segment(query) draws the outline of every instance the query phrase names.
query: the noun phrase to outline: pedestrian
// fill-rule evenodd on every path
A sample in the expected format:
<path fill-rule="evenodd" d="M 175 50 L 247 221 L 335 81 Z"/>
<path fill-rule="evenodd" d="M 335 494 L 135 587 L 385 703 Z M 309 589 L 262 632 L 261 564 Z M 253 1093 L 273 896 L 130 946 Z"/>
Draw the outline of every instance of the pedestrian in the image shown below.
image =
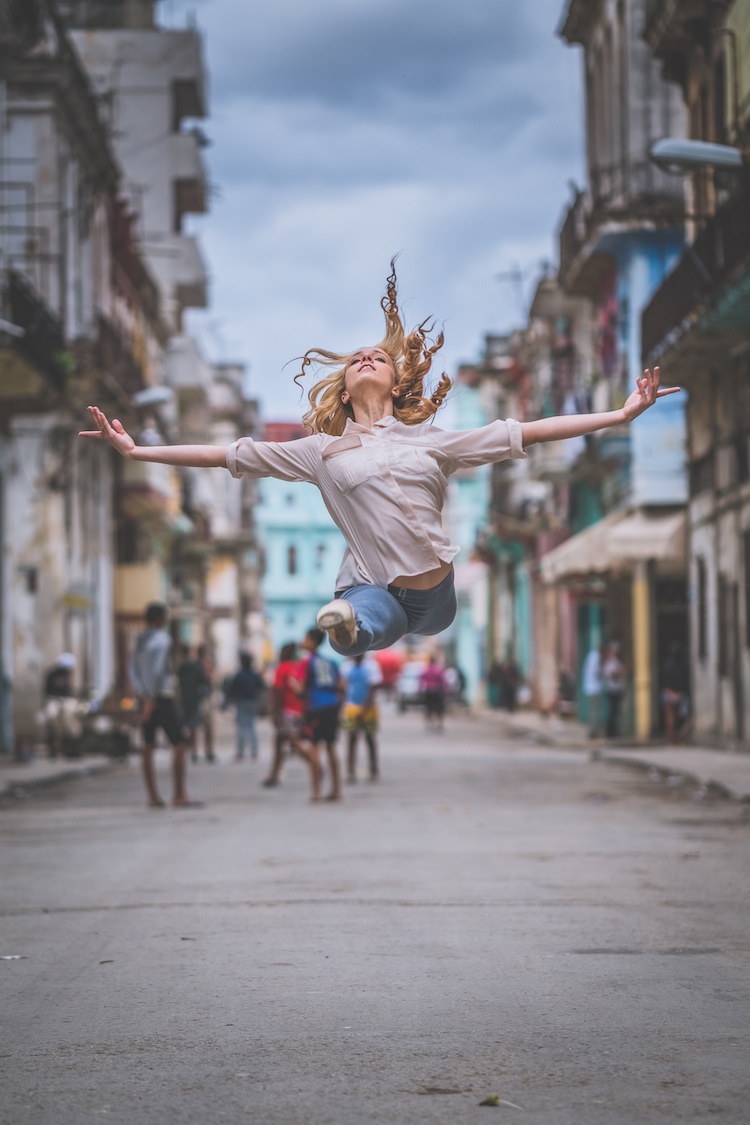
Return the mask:
<path fill-rule="evenodd" d="M 602 681 L 607 708 L 606 719 L 606 738 L 616 738 L 619 733 L 619 725 L 622 702 L 627 681 L 627 670 L 620 657 L 620 643 L 614 640 L 608 647 L 602 666 Z"/>
<path fill-rule="evenodd" d="M 197 762 L 196 732 L 201 722 L 201 707 L 210 686 L 203 664 L 197 655 L 192 657 L 190 646 L 182 644 L 179 651 L 181 658 L 177 667 L 177 677 L 179 688 L 179 698 L 182 720 L 188 736 L 191 760 Z"/>
<path fill-rule="evenodd" d="M 159 794 L 155 769 L 154 754 L 157 730 L 161 728 L 172 746 L 173 766 L 173 806 L 180 808 L 196 806 L 186 794 L 186 761 L 188 746 L 187 738 L 176 699 L 176 682 L 171 667 L 172 640 L 166 628 L 167 610 L 161 603 L 151 603 L 145 611 L 146 627 L 136 637 L 130 658 L 129 673 L 132 688 L 139 700 L 143 739 L 142 754 L 142 766 L 149 806 L 153 808 L 165 807 Z"/>
<path fill-rule="evenodd" d="M 680 738 L 689 714 L 689 673 L 682 647 L 677 641 L 672 641 L 661 669 L 661 699 L 665 736 L 668 743 L 676 743 Z"/>
<path fill-rule="evenodd" d="M 44 706 L 41 714 L 44 724 L 47 752 L 50 759 L 69 754 L 82 735 L 81 707 L 74 691 L 73 678 L 77 663 L 75 656 L 72 652 L 63 652 L 47 672 L 44 685 Z"/>
<path fill-rule="evenodd" d="M 297 644 L 288 642 L 280 649 L 278 662 L 274 675 L 271 692 L 271 717 L 274 728 L 274 755 L 270 772 L 262 783 L 264 787 L 273 787 L 279 784 L 284 757 L 287 747 L 296 752 L 306 760 L 312 769 L 308 746 L 302 742 L 304 707 L 303 693 L 305 668 L 303 662 L 299 660 Z"/>
<path fill-rule="evenodd" d="M 314 347 L 303 355 L 299 380 L 311 365 L 333 371 L 315 382 L 308 394 L 310 406 L 303 420 L 311 434 L 288 442 L 258 442 L 246 436 L 228 446 L 137 446 L 118 420 L 111 422 L 95 405 L 88 408 L 96 429 L 82 432 L 80 436 L 105 439 L 126 458 L 183 466 L 228 468 L 232 475 L 314 482 L 348 544 L 336 582 L 334 600 L 321 608 L 316 623 L 328 633 L 334 651 L 347 656 L 390 646 L 407 633 L 430 636 L 445 630 L 457 613 L 452 561 L 460 548 L 451 544 L 442 527 L 441 514 L 449 475 L 454 471 L 523 456 L 531 444 L 579 436 L 632 421 L 660 397 L 679 388 L 659 389 L 659 372 L 646 371 L 621 409 L 606 412 L 545 418 L 534 421 L 498 420 L 474 430 L 449 433 L 431 424 L 452 384 L 444 374 L 431 396 L 425 393 L 424 381 L 443 342 L 442 332 L 430 343 L 426 321 L 406 334 L 398 304 L 394 263 L 382 303 L 387 331 L 382 343 L 342 354 Z"/>
<path fill-rule="evenodd" d="M 457 664 L 453 663 L 446 667 L 445 672 L 449 698 L 459 706 L 464 708 L 468 708 L 468 701 L 466 695 L 467 680 L 464 672 Z"/>
<path fill-rule="evenodd" d="M 378 662 L 365 654 L 357 654 L 344 670 L 346 690 L 342 726 L 348 736 L 347 751 L 347 782 L 352 783 L 357 782 L 357 755 L 359 735 L 363 733 L 368 749 L 370 782 L 379 779 L 379 769 L 377 735 L 379 728 L 379 710 L 377 702 L 377 691 L 383 683 L 383 676 Z"/>
<path fill-rule="evenodd" d="M 603 666 L 606 653 L 606 646 L 603 642 L 591 648 L 584 661 L 582 672 L 582 682 L 583 692 L 586 697 L 589 723 L 589 737 L 593 739 L 599 737 L 601 733 L 601 711 L 603 686 L 602 681 Z"/>
<path fill-rule="evenodd" d="M 442 733 L 444 725 L 445 704 L 447 691 L 447 687 L 444 670 L 440 665 L 435 654 L 431 654 L 425 667 L 420 674 L 419 681 L 420 692 L 422 693 L 426 728 Z"/>
<path fill-rule="evenodd" d="M 234 706 L 236 717 L 236 746 L 235 761 L 241 761 L 244 757 L 245 745 L 249 744 L 250 756 L 254 761 L 258 757 L 258 737 L 256 725 L 259 703 L 266 686 L 263 678 L 254 668 L 252 654 L 244 652 L 240 656 L 240 668 L 226 684 L 223 707 Z"/>
<path fill-rule="evenodd" d="M 517 707 L 519 687 L 522 681 L 521 671 L 514 657 L 509 657 L 502 667 L 501 689 L 502 693 L 502 705 L 509 713 L 514 713 Z"/>
<path fill-rule="evenodd" d="M 326 634 L 318 627 L 308 630 L 301 647 L 309 654 L 303 664 L 304 744 L 311 764 L 312 800 L 317 801 L 320 797 L 320 746 L 325 745 L 330 783 L 330 790 L 325 799 L 332 801 L 341 799 L 340 767 L 336 747 L 339 727 L 343 685 L 337 664 L 318 652 Z"/>
<path fill-rule="evenodd" d="M 497 660 L 494 660 L 489 667 L 487 674 L 487 697 L 489 705 L 492 709 L 499 709 L 502 703 L 502 695 L 504 672 L 504 665 Z"/>
<path fill-rule="evenodd" d="M 202 732 L 203 737 L 204 753 L 207 761 L 215 763 L 214 740 L 215 729 L 214 724 L 214 699 L 215 667 L 207 645 L 202 643 L 197 650 L 197 656 L 202 666 L 204 675 L 204 684 L 201 690 L 198 725 L 196 731 L 196 744 L 198 729 Z M 197 759 L 197 744 L 195 754 Z"/>

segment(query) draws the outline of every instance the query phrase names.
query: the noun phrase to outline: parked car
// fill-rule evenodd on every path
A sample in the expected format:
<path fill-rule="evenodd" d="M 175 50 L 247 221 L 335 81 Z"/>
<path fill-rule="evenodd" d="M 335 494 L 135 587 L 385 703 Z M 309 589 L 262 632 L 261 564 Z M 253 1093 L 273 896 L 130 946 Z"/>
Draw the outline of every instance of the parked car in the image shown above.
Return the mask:
<path fill-rule="evenodd" d="M 419 683 L 420 677 L 426 665 L 422 662 L 413 662 L 404 665 L 402 669 L 396 684 L 396 702 L 399 713 L 404 713 L 408 708 L 423 706 L 423 695 Z"/>

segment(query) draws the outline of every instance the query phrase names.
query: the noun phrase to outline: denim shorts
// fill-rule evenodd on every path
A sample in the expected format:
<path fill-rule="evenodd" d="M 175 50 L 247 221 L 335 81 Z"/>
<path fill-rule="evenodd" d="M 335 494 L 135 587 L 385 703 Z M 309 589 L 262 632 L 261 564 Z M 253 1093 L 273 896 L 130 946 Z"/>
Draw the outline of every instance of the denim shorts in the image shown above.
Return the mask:
<path fill-rule="evenodd" d="M 351 648 L 345 649 L 331 642 L 333 649 L 342 655 L 355 655 L 369 651 L 387 648 L 407 634 L 433 636 L 445 630 L 454 620 L 457 608 L 453 569 L 437 586 L 427 590 L 417 590 L 391 585 L 387 588 L 373 585 L 358 585 L 336 592 L 336 597 L 350 602 L 354 608 L 358 627 L 357 641 Z"/>

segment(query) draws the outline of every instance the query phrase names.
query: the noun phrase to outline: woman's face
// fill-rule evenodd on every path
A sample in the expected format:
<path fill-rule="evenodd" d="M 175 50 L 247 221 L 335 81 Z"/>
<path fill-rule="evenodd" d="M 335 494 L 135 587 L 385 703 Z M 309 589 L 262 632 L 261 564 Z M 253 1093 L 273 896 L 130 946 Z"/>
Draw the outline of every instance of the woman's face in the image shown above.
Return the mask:
<path fill-rule="evenodd" d="M 395 369 L 391 359 L 380 347 L 361 348 L 353 354 L 348 363 L 345 376 L 345 388 L 349 395 L 356 397 L 362 390 L 378 388 L 388 394 L 393 390 L 395 379 Z"/>

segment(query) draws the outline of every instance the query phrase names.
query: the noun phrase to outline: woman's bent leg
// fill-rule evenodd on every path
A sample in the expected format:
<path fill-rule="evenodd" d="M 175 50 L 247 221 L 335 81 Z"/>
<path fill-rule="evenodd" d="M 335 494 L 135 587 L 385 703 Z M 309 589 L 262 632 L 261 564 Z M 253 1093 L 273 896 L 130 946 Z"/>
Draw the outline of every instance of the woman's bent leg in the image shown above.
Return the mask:
<path fill-rule="evenodd" d="M 382 587 L 371 585 L 353 586 L 337 595 L 341 599 L 349 602 L 354 609 L 357 622 L 357 639 L 353 646 L 345 648 L 331 641 L 332 647 L 341 655 L 352 656 L 375 649 L 388 648 L 408 632 L 408 619 L 406 613 L 395 597 Z"/>

